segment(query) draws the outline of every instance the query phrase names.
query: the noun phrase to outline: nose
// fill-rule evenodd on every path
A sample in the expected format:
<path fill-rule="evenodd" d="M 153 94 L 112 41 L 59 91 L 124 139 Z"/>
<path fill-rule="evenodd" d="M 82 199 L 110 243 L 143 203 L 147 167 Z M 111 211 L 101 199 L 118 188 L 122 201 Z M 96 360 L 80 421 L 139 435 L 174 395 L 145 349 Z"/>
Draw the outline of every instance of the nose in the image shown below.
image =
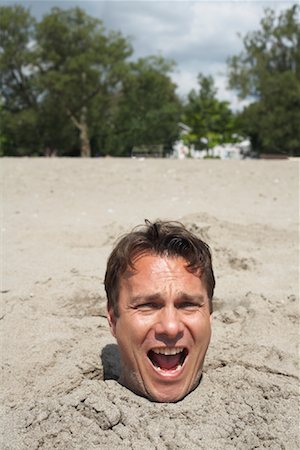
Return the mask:
<path fill-rule="evenodd" d="M 183 334 L 184 326 L 181 319 L 180 312 L 173 306 L 165 307 L 160 310 L 158 320 L 156 324 L 155 330 L 157 337 L 162 337 L 169 339 L 179 339 Z"/>

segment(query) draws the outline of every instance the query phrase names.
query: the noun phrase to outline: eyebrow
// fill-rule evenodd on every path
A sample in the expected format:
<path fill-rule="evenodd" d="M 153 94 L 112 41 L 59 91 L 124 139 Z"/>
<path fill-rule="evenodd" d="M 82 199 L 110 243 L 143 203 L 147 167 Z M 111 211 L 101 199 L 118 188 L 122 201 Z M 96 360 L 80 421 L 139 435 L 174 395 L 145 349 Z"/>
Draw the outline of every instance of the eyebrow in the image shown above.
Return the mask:
<path fill-rule="evenodd" d="M 142 301 L 143 302 L 145 301 L 150 302 L 155 301 L 162 300 L 162 296 L 158 293 L 154 293 L 156 294 L 144 295 L 138 295 L 131 298 L 131 303 L 136 304 Z"/>
<path fill-rule="evenodd" d="M 201 305 L 205 303 L 205 299 L 203 295 L 192 295 L 185 292 L 179 292 L 176 297 L 175 299 L 175 303 L 181 301 L 196 303 L 201 304 Z M 155 294 L 143 295 L 139 295 L 132 297 L 131 301 L 134 305 L 142 301 L 144 301 L 151 302 L 164 300 L 164 297 L 159 293 L 153 293 Z"/>
<path fill-rule="evenodd" d="M 178 296 L 177 295 L 177 299 L 181 301 L 192 302 L 196 303 L 203 304 L 205 303 L 205 299 L 203 295 L 191 295 L 184 292 L 180 292 Z"/>

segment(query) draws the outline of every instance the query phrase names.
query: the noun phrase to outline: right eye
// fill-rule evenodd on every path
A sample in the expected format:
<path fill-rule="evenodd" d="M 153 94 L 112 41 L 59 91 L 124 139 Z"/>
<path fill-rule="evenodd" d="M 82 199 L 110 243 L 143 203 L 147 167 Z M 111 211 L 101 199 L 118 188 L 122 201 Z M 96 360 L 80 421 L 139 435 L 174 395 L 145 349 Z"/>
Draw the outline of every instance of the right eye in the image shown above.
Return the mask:
<path fill-rule="evenodd" d="M 146 310 L 160 309 L 160 305 L 156 303 L 150 302 L 146 302 L 148 303 L 142 303 L 136 306 L 137 309 Z"/>

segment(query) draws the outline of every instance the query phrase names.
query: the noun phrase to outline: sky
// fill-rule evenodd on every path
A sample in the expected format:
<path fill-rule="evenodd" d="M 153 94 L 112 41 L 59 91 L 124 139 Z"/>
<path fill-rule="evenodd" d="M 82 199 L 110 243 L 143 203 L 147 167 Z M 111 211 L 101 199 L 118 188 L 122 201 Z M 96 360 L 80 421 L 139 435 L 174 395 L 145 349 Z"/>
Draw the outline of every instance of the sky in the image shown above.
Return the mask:
<path fill-rule="evenodd" d="M 240 110 L 248 101 L 239 101 L 234 91 L 227 90 L 227 66 L 226 61 L 228 57 L 239 54 L 243 49 L 242 38 L 247 32 L 258 30 L 260 21 L 263 17 L 265 8 L 270 7 L 278 13 L 292 6 L 297 1 L 231 1 L 219 0 L 205 1 L 175 0 L 171 1 L 155 0 L 140 0 L 130 1 L 126 0 L 86 1 L 65 0 L 61 1 L 35 0 L 26 1 L 0 0 L 0 5 L 6 5 L 21 4 L 30 8 L 33 15 L 40 19 L 55 6 L 65 9 L 78 6 L 85 10 L 88 14 L 102 20 L 106 29 L 120 31 L 125 37 L 130 37 L 134 52 L 134 58 L 152 55 L 161 55 L 176 62 L 176 66 L 171 76 L 177 86 L 177 93 L 184 99 L 192 89 L 197 89 L 197 74 L 213 75 L 218 92 L 218 99 L 229 101 L 234 110 Z"/>

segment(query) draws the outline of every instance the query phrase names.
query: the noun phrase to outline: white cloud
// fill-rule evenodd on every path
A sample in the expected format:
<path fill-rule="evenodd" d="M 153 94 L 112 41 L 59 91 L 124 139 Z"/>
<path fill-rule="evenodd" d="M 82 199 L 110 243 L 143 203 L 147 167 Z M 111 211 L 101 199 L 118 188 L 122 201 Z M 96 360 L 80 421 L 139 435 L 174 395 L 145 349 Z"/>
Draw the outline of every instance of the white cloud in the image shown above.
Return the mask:
<path fill-rule="evenodd" d="M 237 35 L 238 31 L 243 36 L 249 31 L 257 30 L 265 8 L 270 7 L 277 11 L 288 8 L 296 2 L 286 1 L 228 1 L 224 0 L 212 1 L 203 1 L 175 0 L 171 1 L 153 0 L 139 0 L 81 1 L 67 0 L 61 1 L 35 0 L 25 1 L 19 2 L 26 6 L 30 6 L 33 13 L 40 17 L 53 6 L 64 8 L 79 6 L 85 9 L 89 14 L 102 19 L 107 29 L 119 30 L 126 36 L 131 36 L 135 58 L 159 53 L 167 58 L 174 59 L 177 64 L 177 68 L 173 75 L 173 79 L 178 85 L 178 92 L 182 95 L 186 95 L 193 88 L 197 88 L 197 76 L 199 72 L 213 75 L 219 90 L 219 97 L 230 101 L 235 108 L 239 105 L 233 92 L 229 92 L 226 88 L 226 59 L 230 56 L 237 54 L 243 49 L 242 41 Z M 0 4 L 12 4 L 16 1 L 0 1 Z"/>
<path fill-rule="evenodd" d="M 175 60 L 177 64 L 177 69 L 172 76 L 178 87 L 178 91 L 181 96 L 185 96 L 193 88 L 197 88 L 197 76 L 199 72 L 214 75 L 220 98 L 231 102 L 235 109 L 244 104 L 239 102 L 233 92 L 228 91 L 226 87 L 226 60 L 230 56 L 240 53 L 243 47 L 239 33 L 243 36 L 249 31 L 259 29 L 259 23 L 263 15 L 264 8 L 271 7 L 276 10 L 280 10 L 290 6 L 293 2 L 272 2 L 214 1 L 210 2 L 196 1 L 141 1 L 129 2 L 124 0 L 117 2 L 106 2 L 106 7 L 102 14 L 102 18 L 107 27 L 119 29 L 126 35 L 134 36 L 133 44 L 136 57 L 160 53 L 167 58 Z M 94 8 L 95 12 L 102 4 L 95 3 Z"/>

